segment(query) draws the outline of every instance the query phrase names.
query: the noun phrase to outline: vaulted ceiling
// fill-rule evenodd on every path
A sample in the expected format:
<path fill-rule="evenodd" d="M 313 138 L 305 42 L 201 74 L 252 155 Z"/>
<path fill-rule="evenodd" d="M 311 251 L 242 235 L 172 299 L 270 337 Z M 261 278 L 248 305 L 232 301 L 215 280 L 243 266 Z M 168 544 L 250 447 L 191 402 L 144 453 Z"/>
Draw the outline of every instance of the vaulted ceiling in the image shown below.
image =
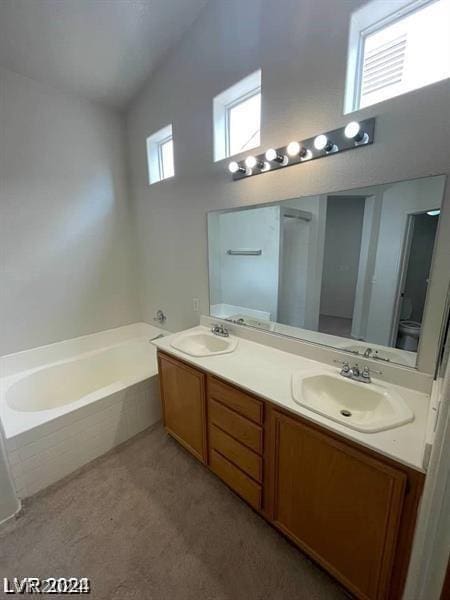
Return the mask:
<path fill-rule="evenodd" d="M 131 100 L 165 55 L 177 42 L 194 21 L 209 0 L 0 0 L 0 66 L 59 88 L 114 107 L 123 108 Z"/>

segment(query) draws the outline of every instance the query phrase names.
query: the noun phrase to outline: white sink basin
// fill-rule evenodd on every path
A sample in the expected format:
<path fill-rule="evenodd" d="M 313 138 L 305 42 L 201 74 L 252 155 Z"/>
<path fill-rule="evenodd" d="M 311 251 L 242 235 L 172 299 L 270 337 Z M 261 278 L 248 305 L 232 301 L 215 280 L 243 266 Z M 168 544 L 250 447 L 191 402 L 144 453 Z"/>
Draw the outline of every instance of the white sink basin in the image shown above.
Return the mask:
<path fill-rule="evenodd" d="M 186 354 L 193 356 L 210 356 L 224 354 L 233 352 L 236 348 L 238 344 L 238 338 L 232 336 L 226 337 L 222 337 L 209 333 L 202 331 L 183 334 L 176 338 L 171 344 L 172 347 Z"/>
<path fill-rule="evenodd" d="M 396 392 L 374 383 L 367 384 L 346 379 L 339 375 L 321 374 L 310 376 L 294 374 L 292 381 L 292 392 L 294 400 L 299 404 L 315 412 L 355 430 L 368 433 L 373 433 L 397 427 L 413 420 L 415 415 Z"/>

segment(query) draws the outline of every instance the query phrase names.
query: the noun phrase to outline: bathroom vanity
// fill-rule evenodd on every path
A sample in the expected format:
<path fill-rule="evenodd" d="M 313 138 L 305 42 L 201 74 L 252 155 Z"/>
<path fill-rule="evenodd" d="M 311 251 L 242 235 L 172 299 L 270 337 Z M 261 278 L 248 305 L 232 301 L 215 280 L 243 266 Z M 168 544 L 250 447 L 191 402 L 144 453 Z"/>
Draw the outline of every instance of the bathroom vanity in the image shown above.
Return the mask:
<path fill-rule="evenodd" d="M 424 482 L 424 473 L 421 465 L 428 397 L 413 390 L 404 397 L 416 416 L 413 422 L 394 429 L 371 434 L 355 431 L 303 407 L 292 400 L 292 367 L 315 370 L 320 363 L 240 339 L 238 348 L 229 354 L 193 357 L 177 349 L 177 335 L 157 341 L 164 424 L 167 432 L 252 507 L 337 579 L 355 596 L 362 599 L 399 599 L 405 582 L 418 506 Z M 322 364 L 326 372 L 339 371 Z M 199 333 L 206 328 L 196 328 L 190 332 Z"/>

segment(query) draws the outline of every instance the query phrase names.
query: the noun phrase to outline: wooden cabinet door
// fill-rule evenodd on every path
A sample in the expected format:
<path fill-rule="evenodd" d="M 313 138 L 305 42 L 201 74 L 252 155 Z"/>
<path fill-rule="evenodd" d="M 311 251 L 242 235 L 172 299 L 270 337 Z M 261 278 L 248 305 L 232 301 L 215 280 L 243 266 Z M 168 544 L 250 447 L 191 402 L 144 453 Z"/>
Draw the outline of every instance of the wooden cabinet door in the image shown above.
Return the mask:
<path fill-rule="evenodd" d="M 272 468 L 273 519 L 276 525 L 336 577 L 360 599 L 386 599 L 407 478 L 405 474 L 305 424 L 278 411 L 273 411 L 271 423 L 274 454 Z"/>
<path fill-rule="evenodd" d="M 205 377 L 202 373 L 175 359 L 159 353 L 158 360 L 164 423 L 166 430 L 180 443 L 202 462 L 206 463 L 207 450 L 206 445 L 206 418 Z"/>

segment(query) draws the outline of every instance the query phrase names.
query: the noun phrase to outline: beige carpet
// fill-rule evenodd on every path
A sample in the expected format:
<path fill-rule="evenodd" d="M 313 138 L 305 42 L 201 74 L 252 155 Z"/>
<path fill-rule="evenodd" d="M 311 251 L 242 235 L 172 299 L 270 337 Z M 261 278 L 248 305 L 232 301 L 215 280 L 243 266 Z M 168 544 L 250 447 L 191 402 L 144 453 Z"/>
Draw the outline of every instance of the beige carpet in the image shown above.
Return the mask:
<path fill-rule="evenodd" d="M 82 469 L 76 474 L 40 493 L 26 503 L 24 514 L 0 532 L 0 577 L 90 577 L 93 593 L 84 597 L 96 600 L 258 600 L 339 599 L 347 597 L 338 585 L 247 506 L 158 427 L 142 434 Z"/>

